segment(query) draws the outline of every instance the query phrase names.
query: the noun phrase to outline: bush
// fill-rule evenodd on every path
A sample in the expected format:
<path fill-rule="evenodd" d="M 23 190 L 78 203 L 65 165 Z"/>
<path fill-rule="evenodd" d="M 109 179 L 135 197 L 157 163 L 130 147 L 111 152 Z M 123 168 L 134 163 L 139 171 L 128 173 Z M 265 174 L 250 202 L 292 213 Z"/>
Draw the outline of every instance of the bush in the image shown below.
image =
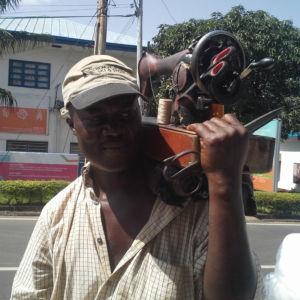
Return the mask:
<path fill-rule="evenodd" d="M 286 216 L 300 216 L 300 193 L 270 192 L 254 191 L 255 198 L 257 203 L 257 211 L 258 213 L 279 215 Z"/>
<path fill-rule="evenodd" d="M 0 204 L 44 204 L 46 203 L 69 184 L 69 182 L 53 180 L 49 181 L 24 181 L 19 180 L 15 181 L 0 181 Z"/>
<path fill-rule="evenodd" d="M 45 204 L 70 183 L 70 182 L 53 180 L 49 181 L 23 181 L 0 181 L 0 204 Z M 257 203 L 257 213 L 280 215 L 285 216 L 300 216 L 300 193 L 270 192 L 254 191 L 255 198 Z"/>

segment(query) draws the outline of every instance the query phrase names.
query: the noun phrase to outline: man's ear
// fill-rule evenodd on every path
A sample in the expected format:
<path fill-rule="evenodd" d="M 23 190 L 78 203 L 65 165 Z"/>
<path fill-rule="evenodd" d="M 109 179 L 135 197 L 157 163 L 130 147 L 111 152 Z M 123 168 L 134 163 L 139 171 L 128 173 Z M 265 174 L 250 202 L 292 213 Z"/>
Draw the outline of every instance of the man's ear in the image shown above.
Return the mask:
<path fill-rule="evenodd" d="M 75 136 L 77 136 L 76 131 L 74 127 L 74 123 L 72 117 L 68 116 L 66 119 L 66 121 L 69 127 L 72 131 Z"/>

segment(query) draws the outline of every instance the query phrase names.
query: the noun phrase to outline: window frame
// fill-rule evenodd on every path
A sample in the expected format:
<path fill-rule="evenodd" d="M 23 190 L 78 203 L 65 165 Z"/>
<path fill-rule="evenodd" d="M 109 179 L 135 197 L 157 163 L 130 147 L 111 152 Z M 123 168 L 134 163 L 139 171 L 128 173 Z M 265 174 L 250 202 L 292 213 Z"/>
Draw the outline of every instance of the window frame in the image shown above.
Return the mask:
<path fill-rule="evenodd" d="M 11 140 L 7 140 L 6 143 L 6 151 L 13 152 L 26 152 L 43 153 L 48 153 L 48 142 L 40 141 L 29 141 Z M 11 143 L 23 143 L 23 147 L 25 146 L 26 149 L 19 150 L 15 150 L 11 149 L 10 145 L 9 144 Z M 32 150 L 32 146 L 37 145 L 39 144 L 42 145 L 43 143 L 46 150 L 47 151 L 30 151 L 28 150 Z"/>
<path fill-rule="evenodd" d="M 79 147 L 79 144 L 75 142 L 70 142 L 70 154 L 78 154 L 79 158 L 79 162 L 84 163 L 85 161 L 85 157 L 82 153 Z M 78 149 L 80 151 L 75 151 Z"/>
<path fill-rule="evenodd" d="M 50 63 L 39 62 L 27 61 L 21 60 L 9 59 L 8 84 L 10 86 L 30 88 L 41 89 L 45 89 L 49 90 L 50 88 L 51 65 Z M 33 82 L 34 84 L 33 86 L 25 85 L 25 82 Z M 46 79 L 48 80 L 44 81 L 39 80 L 39 76 L 48 78 Z M 45 75 L 43 75 L 39 74 L 39 70 L 40 72 L 45 71 L 49 73 Z M 25 76 L 33 76 L 36 78 L 32 79 L 26 79 Z M 32 67 L 26 67 L 26 64 L 34 64 L 35 66 L 31 68 Z M 47 87 L 45 87 L 37 86 L 40 84 L 47 84 Z M 14 84 L 13 81 L 19 81 L 21 82 L 20 86 L 19 84 Z M 30 71 L 34 70 L 34 74 L 28 73 L 25 72 L 29 70 Z M 15 63 L 19 63 L 22 65 L 20 66 L 16 66 L 12 65 Z M 12 69 L 18 69 L 16 68 L 21 69 L 21 72 L 17 72 Z M 20 78 L 13 78 L 13 75 L 20 75 Z M 43 65 L 47 66 L 47 69 L 40 68 L 40 66 L 45 66 Z"/>

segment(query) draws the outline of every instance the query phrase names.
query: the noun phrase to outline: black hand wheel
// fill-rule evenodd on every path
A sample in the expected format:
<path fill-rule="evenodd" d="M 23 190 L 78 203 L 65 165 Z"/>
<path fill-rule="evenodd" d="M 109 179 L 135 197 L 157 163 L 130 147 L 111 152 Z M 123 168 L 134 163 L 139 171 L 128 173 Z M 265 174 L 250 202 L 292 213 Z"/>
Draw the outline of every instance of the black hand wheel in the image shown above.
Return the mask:
<path fill-rule="evenodd" d="M 227 105 L 231 105 L 235 103 L 239 100 L 241 92 L 241 81 L 238 77 L 243 71 L 245 68 L 245 56 L 243 48 L 240 42 L 231 33 L 221 30 L 217 30 L 202 36 L 194 47 L 191 62 L 191 71 L 193 79 L 200 90 L 218 103 Z"/>

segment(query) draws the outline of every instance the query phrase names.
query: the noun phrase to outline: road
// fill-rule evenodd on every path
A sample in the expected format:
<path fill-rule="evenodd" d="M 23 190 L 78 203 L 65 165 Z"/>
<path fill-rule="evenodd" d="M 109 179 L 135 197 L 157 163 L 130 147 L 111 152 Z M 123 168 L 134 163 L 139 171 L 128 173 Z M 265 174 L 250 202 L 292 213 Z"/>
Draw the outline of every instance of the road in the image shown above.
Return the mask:
<path fill-rule="evenodd" d="M 276 255 L 277 251 L 285 236 L 291 233 L 300 233 L 300 223 L 278 223 L 269 222 L 267 223 L 247 223 L 247 229 L 250 242 L 252 248 L 259 258 L 260 262 L 262 266 L 262 271 L 264 276 L 274 270 L 274 266 L 276 263 Z"/>
<path fill-rule="evenodd" d="M 28 217 L 24 218 L 23 217 L 9 218 L 0 217 L 0 285 L 0 300 L 8 300 L 10 296 L 11 291 L 11 287 L 15 273 L 20 262 L 37 219 L 33 217 L 31 218 Z"/>
<path fill-rule="evenodd" d="M 10 296 L 12 281 L 25 249 L 37 219 L 36 217 L 18 217 L 10 218 L 0 217 L 0 300 L 8 300 Z M 247 227 L 248 233 L 251 246 L 258 256 L 260 260 L 263 270 L 263 276 L 273 271 L 276 260 L 276 254 L 277 250 L 285 236 L 291 233 L 300 233 L 300 223 L 276 223 L 272 222 L 268 223 L 256 222 L 248 222 Z"/>

